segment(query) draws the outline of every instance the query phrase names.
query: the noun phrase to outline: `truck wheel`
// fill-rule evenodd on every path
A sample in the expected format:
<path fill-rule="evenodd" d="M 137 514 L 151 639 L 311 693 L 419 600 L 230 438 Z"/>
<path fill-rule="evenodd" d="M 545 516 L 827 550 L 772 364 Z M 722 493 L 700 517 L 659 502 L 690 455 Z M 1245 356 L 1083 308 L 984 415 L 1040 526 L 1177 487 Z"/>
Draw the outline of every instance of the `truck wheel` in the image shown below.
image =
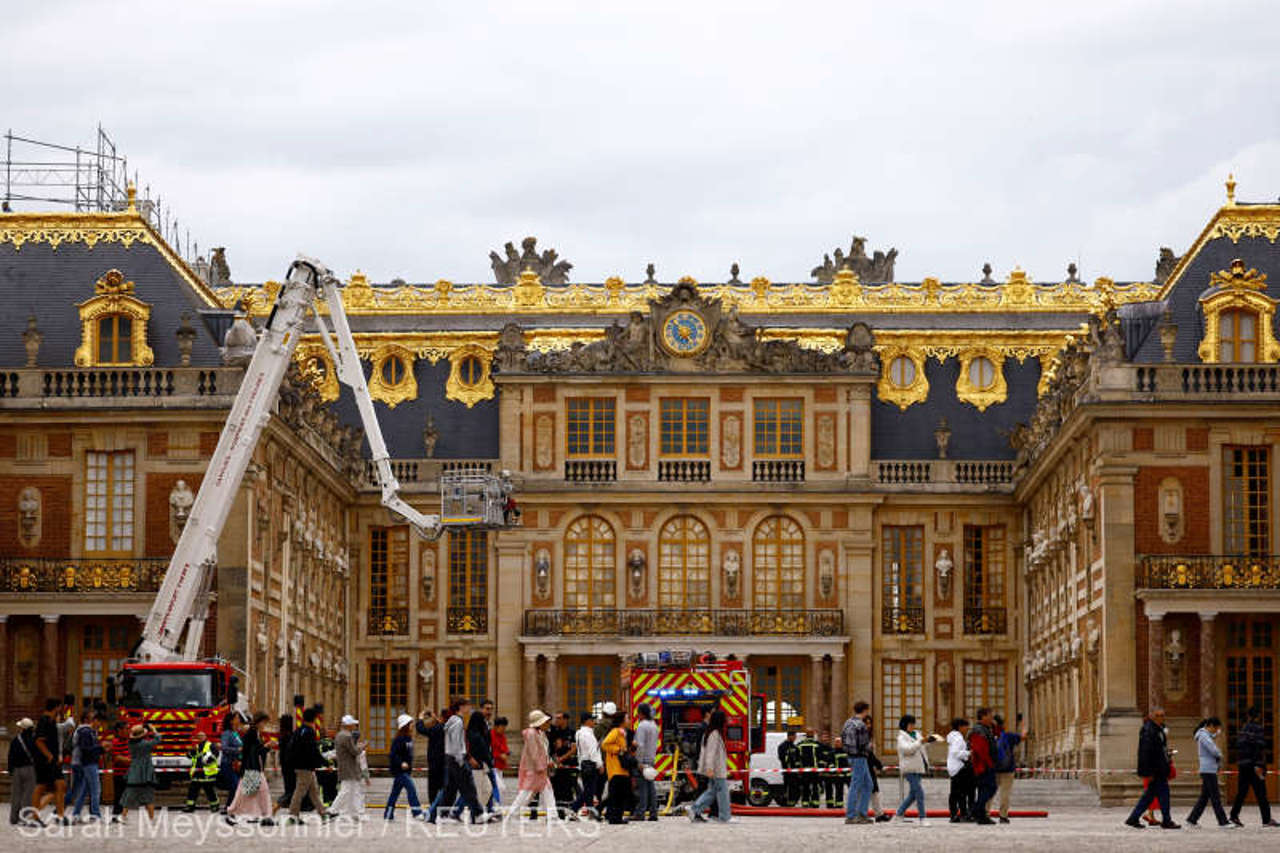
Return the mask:
<path fill-rule="evenodd" d="M 762 807 L 769 805 L 772 799 L 772 793 L 769 784 L 763 779 L 756 778 L 750 780 L 750 788 L 748 796 L 748 801 L 751 806 Z"/>

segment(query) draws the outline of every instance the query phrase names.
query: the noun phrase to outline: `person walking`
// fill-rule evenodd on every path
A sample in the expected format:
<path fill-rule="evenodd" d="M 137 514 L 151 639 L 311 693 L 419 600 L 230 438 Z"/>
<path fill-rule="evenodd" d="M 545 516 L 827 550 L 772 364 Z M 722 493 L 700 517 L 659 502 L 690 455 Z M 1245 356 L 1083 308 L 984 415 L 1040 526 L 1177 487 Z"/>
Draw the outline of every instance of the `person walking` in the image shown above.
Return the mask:
<path fill-rule="evenodd" d="M 659 733 L 657 725 L 654 721 L 652 707 L 647 703 L 640 703 L 637 707 L 637 714 L 640 719 L 635 729 L 634 738 L 635 753 L 639 768 L 640 776 L 636 783 L 637 793 L 637 803 L 633 812 L 634 820 L 658 821 L 658 801 L 656 787 L 656 754 L 658 747 Z"/>
<path fill-rule="evenodd" d="M 186 754 L 189 765 L 189 782 L 183 811 L 188 813 L 195 812 L 199 793 L 204 793 L 210 811 L 217 812 L 220 805 L 215 783 L 219 770 L 219 759 L 217 751 L 209 740 L 206 731 L 196 729 L 194 745 Z"/>
<path fill-rule="evenodd" d="M 868 768 L 872 784 L 870 804 L 874 822 L 887 822 L 892 818 L 884 811 L 879 783 L 879 775 L 883 771 L 884 766 L 878 755 L 874 737 L 871 737 L 868 746 Z M 872 715 L 868 715 L 864 720 L 869 732 L 874 732 L 874 723 Z"/>
<path fill-rule="evenodd" d="M 1245 722 L 1237 735 L 1236 744 L 1237 751 L 1238 787 L 1230 815 L 1230 821 L 1237 826 L 1243 826 L 1239 816 L 1249 791 L 1253 791 L 1257 802 L 1262 826 L 1275 827 L 1280 825 L 1272 819 L 1266 789 L 1267 768 L 1265 755 L 1266 739 L 1259 708 L 1254 706 L 1247 709 Z"/>
<path fill-rule="evenodd" d="M 1220 769 L 1222 754 L 1215 741 L 1221 729 L 1221 721 L 1215 717 L 1208 717 L 1197 726 L 1194 737 L 1197 747 L 1201 785 L 1200 795 L 1185 822 L 1192 827 L 1198 826 L 1198 822 L 1206 806 L 1211 803 L 1219 826 L 1234 828 L 1235 824 L 1229 821 L 1221 802 L 1218 775 Z"/>
<path fill-rule="evenodd" d="M 448 713 L 447 709 L 443 709 L 439 718 L 429 709 L 423 709 L 414 724 L 416 733 L 427 738 L 428 802 L 434 802 L 444 789 L 446 782 L 446 762 L 444 750 L 444 720 Z"/>
<path fill-rule="evenodd" d="M 629 753 L 628 735 L 625 711 L 618 711 L 613 718 L 613 724 L 600 747 L 604 758 L 607 777 L 606 808 L 606 821 L 611 824 L 621 824 L 626 822 L 623 816 L 631 796 L 630 770 L 629 765 L 633 759 Z"/>
<path fill-rule="evenodd" d="M 96 727 L 97 715 L 91 710 L 85 714 L 73 735 L 73 745 L 71 761 L 73 768 L 79 767 L 78 773 L 72 772 L 78 779 L 78 786 L 72 798 L 73 804 L 72 822 L 78 821 L 87 797 L 90 820 L 101 820 L 101 791 L 100 762 L 105 751 L 99 739 Z"/>
<path fill-rule="evenodd" d="M 227 822 L 233 824 L 239 819 L 256 820 L 263 826 L 274 826 L 272 818 L 273 806 L 270 795 L 269 786 L 264 774 L 264 763 L 268 750 L 262 739 L 261 726 L 270 718 L 266 712 L 258 711 L 241 731 L 241 773 L 234 797 L 225 812 Z"/>
<path fill-rule="evenodd" d="M 472 763 L 472 778 L 478 801 L 486 804 L 486 812 L 492 812 L 491 804 L 494 793 L 491 774 L 493 761 L 491 739 L 487 714 L 492 714 L 494 703 L 485 699 L 480 709 L 473 711 L 467 723 L 466 735 L 467 751 Z"/>
<path fill-rule="evenodd" d="M 973 777 L 970 752 L 968 744 L 969 721 L 963 718 L 954 718 L 951 725 L 951 731 L 947 736 L 948 751 L 947 758 L 947 769 L 950 780 L 949 810 L 951 823 L 955 823 L 970 820 L 973 812 Z"/>
<path fill-rule="evenodd" d="M 551 779 L 558 806 L 567 807 L 577 798 L 576 783 L 578 758 L 575 733 L 568 713 L 564 711 L 554 713 L 551 725 L 547 732 L 551 759 Z M 597 729 L 597 743 L 602 740 Z"/>
<path fill-rule="evenodd" d="M 872 783 L 868 763 L 868 757 L 870 753 L 871 731 L 865 720 L 869 715 L 869 704 L 863 700 L 854 704 L 853 714 L 844 724 L 841 735 L 843 746 L 850 759 L 850 786 L 846 801 L 846 824 L 864 824 L 873 822 L 867 816 L 872 790 Z"/>
<path fill-rule="evenodd" d="M 125 788 L 120 800 L 120 812 L 112 817 L 112 823 L 121 823 L 132 808 L 145 807 L 149 819 L 154 820 L 155 813 L 154 809 L 155 791 L 158 784 L 153 757 L 154 748 L 162 741 L 161 735 L 148 724 L 133 725 L 130 731 L 128 748 L 130 763 L 125 779 Z"/>
<path fill-rule="evenodd" d="M 223 718 L 219 744 L 220 754 L 217 771 L 216 787 L 227 792 L 227 800 L 232 799 L 238 789 L 243 747 L 241 732 L 243 721 L 238 711 L 229 711 Z"/>
<path fill-rule="evenodd" d="M 493 811 L 502 806 L 502 792 L 504 773 L 509 767 L 509 760 L 510 748 L 508 743 L 507 730 L 509 722 L 506 716 L 498 716 L 493 719 L 493 723 L 490 732 L 490 744 L 493 763 L 490 773 L 493 792 L 487 805 L 488 811 Z"/>
<path fill-rule="evenodd" d="M 471 811 L 472 822 L 482 822 L 490 818 L 478 802 L 472 772 L 479 764 L 467 754 L 467 742 L 464 721 L 469 718 L 472 708 L 470 701 L 465 698 L 456 698 L 450 707 L 451 714 L 444 725 L 444 746 L 446 766 L 446 785 L 431 805 L 426 820 L 434 822 L 442 805 L 452 813 L 455 800 Z"/>
<path fill-rule="evenodd" d="M 549 825 L 559 819 L 555 794 L 550 775 L 551 757 L 548 736 L 552 718 L 538 708 L 529 713 L 527 726 L 522 733 L 523 746 L 518 767 L 518 792 L 505 817 L 518 817 L 522 809 L 536 798 L 546 812 Z"/>
<path fill-rule="evenodd" d="M 367 783 L 361 760 L 367 745 L 358 739 L 356 728 L 360 722 L 348 713 L 341 718 L 339 730 L 334 740 L 335 765 L 338 782 L 338 791 L 328 812 L 335 817 L 344 817 L 359 821 L 366 820 L 364 787 Z"/>
<path fill-rule="evenodd" d="M 288 807 L 292 799 L 293 792 L 296 786 L 296 777 L 290 752 L 291 743 L 295 726 L 295 714 L 282 714 L 278 719 L 277 757 L 283 788 L 280 798 L 275 801 L 273 811 Z M 296 716 L 300 720 L 300 711 Z"/>
<path fill-rule="evenodd" d="M 996 750 L 995 769 L 997 782 L 998 798 L 999 822 L 1003 824 L 1009 824 L 1009 811 L 1011 803 L 1011 794 L 1017 767 L 1017 747 L 1027 737 L 1028 727 L 1021 714 L 1017 714 L 1018 731 L 1006 730 L 1003 718 L 999 715 L 995 715 Z"/>
<path fill-rule="evenodd" d="M 34 733 L 36 749 L 35 773 L 36 786 L 32 801 L 38 820 L 40 811 L 47 805 L 53 803 L 58 823 L 66 825 L 68 821 L 65 815 L 67 785 L 61 769 L 62 737 L 58 716 L 64 703 L 56 698 L 48 698 L 45 704 L 45 711 L 36 723 Z"/>
<path fill-rule="evenodd" d="M 800 787 L 797 773 L 790 772 L 801 766 L 796 739 L 797 732 L 793 729 L 787 731 L 783 740 L 779 742 L 776 752 L 779 767 L 783 772 L 784 795 L 786 799 L 785 805 L 792 806 L 798 804 Z"/>
<path fill-rule="evenodd" d="M 314 706 L 303 711 L 303 725 L 295 730 L 290 742 L 290 752 L 296 778 L 295 786 L 289 807 L 290 823 L 299 823 L 303 800 L 309 796 L 314 808 L 320 815 L 322 821 L 327 820 L 322 794 L 316 775 L 316 770 L 326 764 L 320 751 L 316 723 L 318 712 Z"/>
<path fill-rule="evenodd" d="M 412 774 L 413 760 L 413 738 L 410 730 L 414 723 L 414 718 L 403 713 L 396 718 L 397 733 L 389 747 L 388 760 L 388 768 L 393 778 L 393 783 L 384 808 L 383 816 L 386 821 L 393 821 L 401 792 L 405 792 L 413 818 L 421 817 L 423 813 Z"/>
<path fill-rule="evenodd" d="M 971 728 L 968 738 L 976 790 L 971 816 L 974 823 L 981 825 L 991 825 L 995 823 L 991 818 L 989 812 L 989 803 L 996 792 L 995 761 L 996 745 L 993 730 L 994 722 L 992 709 L 984 707 L 977 710 L 975 723 Z"/>
<path fill-rule="evenodd" d="M 817 808 L 821 805 L 822 789 L 822 782 L 817 772 L 821 765 L 820 755 L 821 745 L 812 729 L 806 729 L 804 737 L 797 742 L 796 746 L 799 757 L 799 767 L 804 769 L 800 776 L 800 804 L 806 808 Z"/>
<path fill-rule="evenodd" d="M 1169 786 L 1170 762 L 1165 731 L 1165 713 L 1163 708 L 1153 708 L 1144 722 L 1139 736 L 1137 776 L 1150 778 L 1149 784 L 1125 824 L 1134 828 L 1143 829 L 1141 817 L 1153 801 L 1158 801 L 1164 818 L 1160 826 L 1165 829 L 1181 829 L 1180 825 L 1172 821 L 1169 805 L 1170 795 Z"/>
<path fill-rule="evenodd" d="M 578 759 L 581 783 L 578 794 L 570 807 L 571 813 L 578 814 L 584 808 L 595 817 L 599 818 L 596 792 L 598 788 L 597 779 L 603 768 L 601 753 L 594 732 L 594 716 L 589 712 L 583 711 L 580 716 L 580 725 L 575 735 L 576 754 Z"/>
<path fill-rule="evenodd" d="M 37 749 L 34 738 L 34 723 L 30 718 L 24 717 L 16 722 L 17 734 L 10 740 L 8 758 L 8 769 L 11 781 L 10 794 L 10 809 L 9 824 L 14 825 L 37 825 L 31 817 L 31 806 L 36 785 L 35 768 Z"/>
<path fill-rule="evenodd" d="M 896 745 L 898 758 L 899 772 L 904 775 L 909 788 L 908 793 L 895 812 L 898 821 L 905 822 L 907 809 L 914 802 L 917 809 L 918 825 L 925 826 L 927 816 L 922 778 L 928 774 L 928 763 L 925 748 L 929 742 L 937 742 L 943 739 L 937 735 L 931 735 L 926 741 L 916 729 L 916 718 L 910 714 L 905 714 L 900 719 Z"/>
<path fill-rule="evenodd" d="M 725 744 L 727 717 L 723 709 L 717 707 L 711 713 L 702 736 L 702 744 L 699 752 L 697 773 L 707 778 L 707 787 L 690 808 L 690 822 L 706 822 L 705 814 L 714 800 L 717 810 L 717 820 L 725 824 L 731 820 L 727 772 L 727 752 Z"/>

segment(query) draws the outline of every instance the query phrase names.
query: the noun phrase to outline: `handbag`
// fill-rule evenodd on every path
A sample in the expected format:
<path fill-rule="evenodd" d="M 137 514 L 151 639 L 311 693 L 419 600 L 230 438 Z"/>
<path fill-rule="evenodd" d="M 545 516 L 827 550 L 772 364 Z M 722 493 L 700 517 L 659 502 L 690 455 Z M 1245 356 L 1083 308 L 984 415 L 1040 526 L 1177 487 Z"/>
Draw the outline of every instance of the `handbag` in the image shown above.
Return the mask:
<path fill-rule="evenodd" d="M 246 796 L 252 797 L 256 794 L 263 781 L 262 771 L 249 769 L 245 771 L 241 779 L 240 786 L 240 791 Z"/>

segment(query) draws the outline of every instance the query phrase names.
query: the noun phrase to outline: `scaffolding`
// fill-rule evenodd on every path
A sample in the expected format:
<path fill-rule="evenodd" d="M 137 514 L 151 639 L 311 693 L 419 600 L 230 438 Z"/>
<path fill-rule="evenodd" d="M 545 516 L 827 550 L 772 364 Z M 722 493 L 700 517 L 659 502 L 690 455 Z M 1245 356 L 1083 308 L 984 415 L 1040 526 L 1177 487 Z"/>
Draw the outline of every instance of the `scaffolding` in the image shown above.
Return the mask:
<path fill-rule="evenodd" d="M 4 134 L 4 163 L 3 212 L 11 212 L 23 207 L 39 210 L 50 206 L 68 208 L 76 212 L 120 212 L 128 207 L 128 184 L 140 187 L 136 168 L 131 181 L 127 157 L 119 152 L 115 143 L 99 124 L 94 147 L 66 146 L 16 135 L 10 130 Z M 148 186 L 138 188 L 137 211 L 163 239 L 190 263 L 198 257 L 198 244 L 193 244 L 189 230 L 181 227 L 177 217 Z"/>

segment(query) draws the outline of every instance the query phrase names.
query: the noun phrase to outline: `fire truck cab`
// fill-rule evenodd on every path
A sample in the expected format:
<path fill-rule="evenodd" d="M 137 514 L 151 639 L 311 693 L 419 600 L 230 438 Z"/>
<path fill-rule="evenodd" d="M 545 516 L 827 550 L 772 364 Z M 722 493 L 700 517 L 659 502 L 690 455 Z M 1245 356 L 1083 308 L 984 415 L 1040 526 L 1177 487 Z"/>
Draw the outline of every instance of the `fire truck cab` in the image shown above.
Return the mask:
<path fill-rule="evenodd" d="M 162 737 L 153 754 L 157 772 L 187 772 L 189 765 L 186 753 L 194 741 L 195 732 L 202 729 L 216 744 L 224 715 L 234 709 L 239 699 L 239 678 L 229 661 L 215 659 L 163 663 L 125 662 L 119 676 L 119 694 L 113 682 L 108 689 L 110 703 L 117 704 L 120 719 L 129 727 L 138 724 L 150 724 Z M 127 740 L 117 739 L 114 745 L 113 762 L 121 770 L 129 765 Z"/>
<path fill-rule="evenodd" d="M 637 708 L 642 703 L 649 704 L 659 731 L 659 746 L 654 765 L 660 780 L 676 787 L 677 799 L 689 798 L 697 790 L 696 769 L 705 723 L 716 708 L 722 709 L 727 715 L 726 740 L 731 791 L 741 791 L 749 769 L 751 753 L 763 752 L 765 744 L 765 696 L 751 692 L 751 673 L 742 661 L 730 658 L 721 660 L 711 653 L 675 650 L 638 653 L 630 662 L 626 676 L 629 701 L 629 719 L 638 719 Z"/>

